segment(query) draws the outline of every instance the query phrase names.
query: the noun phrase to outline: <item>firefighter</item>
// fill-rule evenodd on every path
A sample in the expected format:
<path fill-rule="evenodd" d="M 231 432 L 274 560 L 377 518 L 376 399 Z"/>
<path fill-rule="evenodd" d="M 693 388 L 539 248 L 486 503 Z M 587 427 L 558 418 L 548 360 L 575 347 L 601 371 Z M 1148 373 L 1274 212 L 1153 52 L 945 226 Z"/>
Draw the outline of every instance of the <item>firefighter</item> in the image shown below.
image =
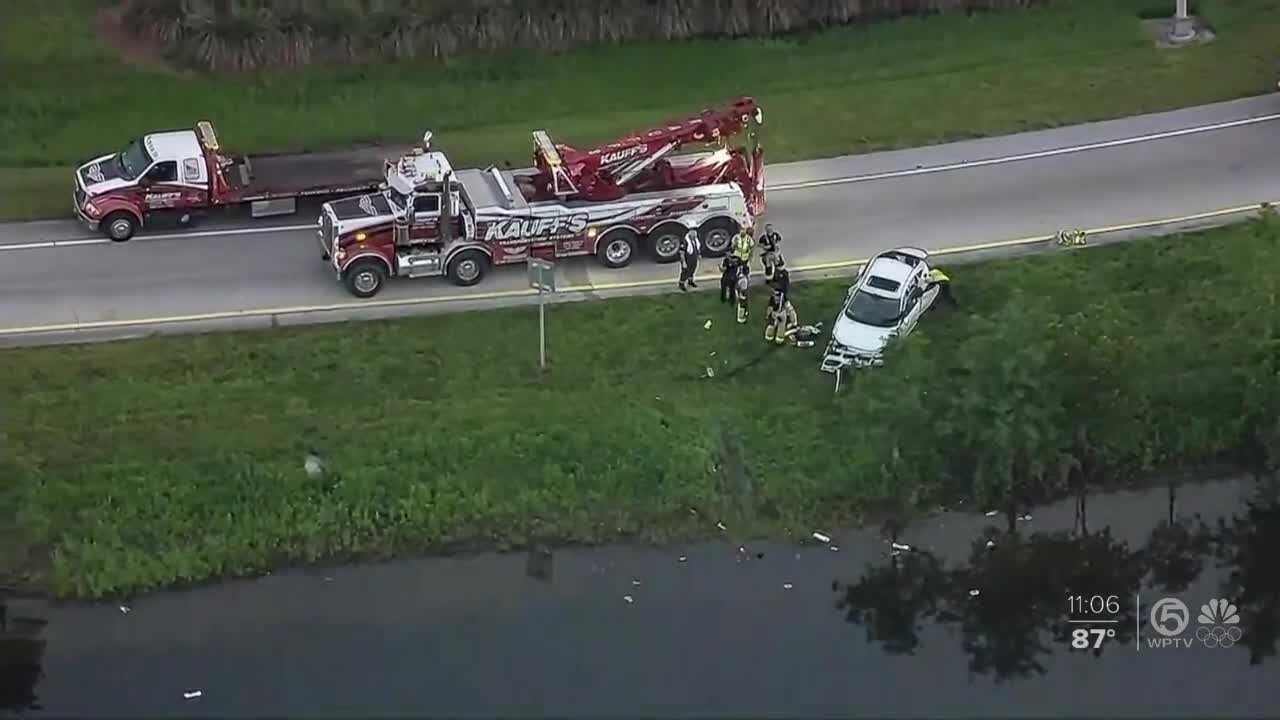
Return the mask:
<path fill-rule="evenodd" d="M 775 291 L 770 299 L 766 316 L 765 341 L 781 345 L 786 343 L 788 338 L 788 332 L 798 327 L 798 319 L 796 311 L 787 294 Z"/>
<path fill-rule="evenodd" d="M 721 266 L 722 271 L 720 289 L 722 303 L 727 303 L 734 299 L 735 286 L 739 272 L 740 260 L 734 255 L 726 255 L 722 261 Z"/>
<path fill-rule="evenodd" d="M 779 256 L 777 261 L 772 277 L 766 280 L 770 288 L 785 295 L 789 295 L 790 285 L 789 272 L 785 266 L 785 261 Z"/>
<path fill-rule="evenodd" d="M 934 287 L 939 287 L 941 296 L 949 305 L 956 306 L 957 302 L 952 294 L 950 284 L 950 279 L 944 272 L 936 268 L 930 269 L 928 283 L 925 288 L 926 292 Z"/>
<path fill-rule="evenodd" d="M 740 325 L 746 323 L 748 316 L 749 278 L 749 266 L 745 263 L 737 262 L 737 274 L 734 286 L 734 295 L 736 304 L 737 316 L 737 321 Z"/>
<path fill-rule="evenodd" d="M 766 224 L 764 234 L 757 240 L 761 251 L 761 256 L 766 282 L 772 278 L 781 258 L 780 251 L 780 245 L 782 241 L 782 236 L 776 232 L 771 224 Z"/>
<path fill-rule="evenodd" d="M 749 264 L 754 250 L 754 242 L 751 236 L 750 228 L 743 228 L 734 238 L 732 254 L 736 256 L 742 263 Z"/>
<path fill-rule="evenodd" d="M 679 278 L 679 287 L 681 291 L 687 291 L 688 287 L 698 288 L 694 278 L 698 266 L 701 250 L 700 243 L 696 231 L 690 229 L 686 234 L 681 244 L 678 256 L 681 270 Z"/>

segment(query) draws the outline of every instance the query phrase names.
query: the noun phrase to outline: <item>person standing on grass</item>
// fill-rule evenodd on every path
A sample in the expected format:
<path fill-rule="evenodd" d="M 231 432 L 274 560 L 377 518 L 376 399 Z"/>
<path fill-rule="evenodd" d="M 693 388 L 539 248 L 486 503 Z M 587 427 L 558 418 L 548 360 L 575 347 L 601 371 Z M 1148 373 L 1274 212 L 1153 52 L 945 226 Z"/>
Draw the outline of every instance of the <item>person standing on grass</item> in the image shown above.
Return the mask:
<path fill-rule="evenodd" d="M 722 304 L 727 303 L 734 299 L 734 294 L 737 278 L 739 271 L 739 263 L 736 257 L 732 255 L 726 255 L 722 261 L 721 266 L 722 271 L 720 288 Z"/>
<path fill-rule="evenodd" d="M 734 294 L 737 314 L 736 319 L 738 324 L 745 324 L 748 317 L 749 279 L 749 265 L 740 261 L 737 265 L 737 274 L 734 287 Z"/>
<path fill-rule="evenodd" d="M 679 280 L 679 289 L 686 292 L 689 287 L 698 288 L 694 277 L 697 271 L 701 249 L 701 245 L 695 230 L 689 230 L 682 241 L 679 252 L 679 259 L 681 270 Z"/>

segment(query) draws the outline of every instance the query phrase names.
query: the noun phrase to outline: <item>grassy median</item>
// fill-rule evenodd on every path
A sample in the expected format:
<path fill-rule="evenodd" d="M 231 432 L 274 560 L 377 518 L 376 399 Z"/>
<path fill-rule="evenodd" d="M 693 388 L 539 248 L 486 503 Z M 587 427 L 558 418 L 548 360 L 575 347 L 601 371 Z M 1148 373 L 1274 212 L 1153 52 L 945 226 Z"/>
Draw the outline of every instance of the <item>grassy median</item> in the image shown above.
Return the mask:
<path fill-rule="evenodd" d="M 548 312 L 550 371 L 537 370 L 537 311 L 529 308 L 408 320 L 0 352 L 2 416 L 0 510 L 8 533 L 5 572 L 62 594 L 97 596 L 329 558 L 522 543 L 537 538 L 590 542 L 625 537 L 657 539 L 711 534 L 721 521 L 735 534 L 833 527 L 867 517 L 896 517 L 937 504 L 1060 492 L 1075 460 L 1095 484 L 1123 480 L 1152 468 L 1229 457 L 1255 462 L 1280 458 L 1276 274 L 1257 271 L 1280 266 L 1280 222 L 1268 220 L 1176 238 L 952 268 L 962 308 L 938 307 L 878 371 L 862 374 L 834 399 L 831 378 L 817 371 L 818 351 L 765 346 L 758 317 L 741 328 L 711 293 L 555 306 Z M 800 284 L 797 303 L 802 319 L 831 321 L 843 296 L 844 282 Z M 309 446 L 321 450 L 330 472 L 309 480 L 302 463 Z"/>
<path fill-rule="evenodd" d="M 69 177 L 60 167 L 118 147 L 136 133 L 214 120 L 226 145 L 248 151 L 312 148 L 361 140 L 412 141 L 429 127 L 458 164 L 486 164 L 506 159 L 521 164 L 530 152 L 529 130 L 544 126 L 562 141 L 585 146 L 744 93 L 758 96 L 765 105 L 770 157 L 775 162 L 961 139 L 1160 110 L 1271 91 L 1280 18 L 1275 0 L 1203 0 L 1200 10 L 1220 36 L 1212 45 L 1160 52 L 1141 27 L 1137 15 L 1173 7 L 1155 0 L 1056 3 L 1046 8 L 971 17 L 929 17 L 778 38 L 634 45 L 550 54 L 494 55 L 437 65 L 412 64 L 327 67 L 228 77 L 201 77 L 167 68 L 134 47 L 126 64 L 95 29 L 93 0 L 47 0 L 34 7 L 0 7 L 0 66 L 6 67 L 5 111 L 0 116 L 0 218 L 65 217 Z M 53 172 L 2 169 L 54 166 Z"/>

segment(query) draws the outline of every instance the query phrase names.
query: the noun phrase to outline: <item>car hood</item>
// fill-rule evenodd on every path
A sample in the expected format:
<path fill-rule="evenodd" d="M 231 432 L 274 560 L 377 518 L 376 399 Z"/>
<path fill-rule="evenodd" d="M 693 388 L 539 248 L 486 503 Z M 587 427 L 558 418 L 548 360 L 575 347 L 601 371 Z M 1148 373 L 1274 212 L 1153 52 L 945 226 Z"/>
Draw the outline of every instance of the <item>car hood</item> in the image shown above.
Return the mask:
<path fill-rule="evenodd" d="M 118 164 L 115 162 L 116 154 L 109 154 L 94 159 L 77 168 L 77 178 L 87 193 L 91 196 L 99 195 L 110 191 L 135 185 L 135 181 L 128 180 L 120 176 Z"/>
<path fill-rule="evenodd" d="M 833 339 L 842 346 L 854 350 L 869 353 L 878 353 L 884 348 L 897 328 L 884 328 L 868 325 L 854 321 L 847 317 L 842 310 L 836 320 L 832 333 Z"/>

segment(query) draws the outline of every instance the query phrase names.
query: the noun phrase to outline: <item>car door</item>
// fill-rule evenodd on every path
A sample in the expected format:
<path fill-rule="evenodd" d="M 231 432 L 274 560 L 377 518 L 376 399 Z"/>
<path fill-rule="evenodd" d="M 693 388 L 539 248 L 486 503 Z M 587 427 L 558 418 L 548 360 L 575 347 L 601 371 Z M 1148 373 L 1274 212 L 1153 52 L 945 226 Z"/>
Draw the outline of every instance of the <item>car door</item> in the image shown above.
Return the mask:
<path fill-rule="evenodd" d="M 905 289 L 903 321 L 898 334 L 905 336 L 913 330 L 920 316 L 926 307 L 926 294 L 923 289 L 923 283 L 921 275 L 914 273 Z"/>

